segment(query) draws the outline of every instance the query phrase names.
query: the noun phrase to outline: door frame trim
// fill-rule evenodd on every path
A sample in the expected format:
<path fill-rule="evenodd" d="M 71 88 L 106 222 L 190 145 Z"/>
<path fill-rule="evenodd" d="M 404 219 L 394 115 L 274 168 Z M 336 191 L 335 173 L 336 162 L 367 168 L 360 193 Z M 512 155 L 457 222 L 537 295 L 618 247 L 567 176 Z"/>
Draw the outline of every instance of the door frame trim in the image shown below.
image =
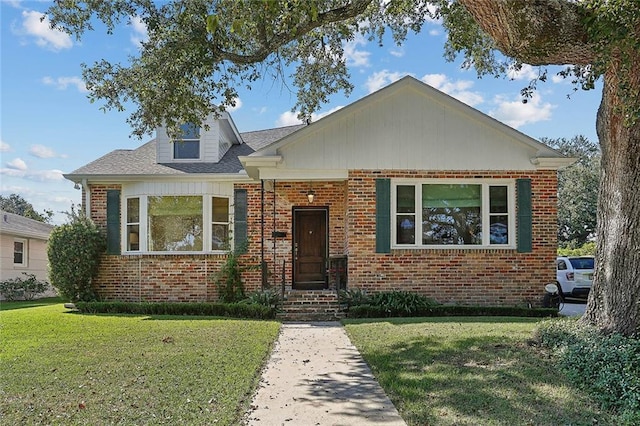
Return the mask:
<path fill-rule="evenodd" d="M 327 287 L 328 281 L 328 277 L 326 273 L 326 263 L 329 257 L 329 236 L 330 232 L 329 223 L 329 206 L 292 206 L 292 222 L 291 245 L 291 262 L 292 266 L 291 271 L 291 287 L 293 290 L 295 285 L 296 269 L 295 253 L 296 233 L 296 212 L 301 211 L 321 211 L 325 213 L 326 226 L 325 239 L 325 249 L 324 258 L 325 264 L 324 281 L 324 286 Z"/>

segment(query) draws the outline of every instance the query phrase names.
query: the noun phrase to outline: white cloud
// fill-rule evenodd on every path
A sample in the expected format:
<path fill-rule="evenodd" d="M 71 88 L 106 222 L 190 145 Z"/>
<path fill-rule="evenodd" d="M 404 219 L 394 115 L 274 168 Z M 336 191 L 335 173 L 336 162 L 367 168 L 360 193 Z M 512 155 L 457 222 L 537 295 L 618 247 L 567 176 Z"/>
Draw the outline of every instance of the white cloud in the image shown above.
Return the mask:
<path fill-rule="evenodd" d="M 279 115 L 275 126 L 280 127 L 289 126 L 298 124 L 302 124 L 302 121 L 297 118 L 297 112 L 287 111 Z"/>
<path fill-rule="evenodd" d="M 276 126 L 280 127 L 303 124 L 303 122 L 299 119 L 297 117 L 298 112 L 287 111 L 281 114 L 280 115 L 276 122 Z M 337 106 L 328 111 L 317 113 L 313 113 L 311 117 L 311 121 L 315 122 L 326 116 L 343 108 L 345 106 Z"/>
<path fill-rule="evenodd" d="M 26 163 L 24 171 L 13 167 L 21 165 L 19 164 L 7 164 L 8 167 L 0 169 L 0 175 L 4 175 L 12 177 L 23 178 L 29 180 L 41 182 L 58 181 L 64 181 L 63 172 L 59 170 L 42 170 L 30 171 L 26 170 Z"/>
<path fill-rule="evenodd" d="M 441 31 L 438 29 L 433 29 L 429 30 L 428 34 L 432 36 L 437 36 L 441 35 Z"/>
<path fill-rule="evenodd" d="M 66 90 L 70 86 L 75 86 L 78 91 L 82 93 L 88 92 L 85 82 L 79 77 L 63 77 L 53 78 L 49 76 L 42 78 L 42 82 L 46 85 L 53 86 L 60 90 Z"/>
<path fill-rule="evenodd" d="M 489 111 L 489 115 L 506 124 L 514 128 L 518 128 L 524 125 L 534 123 L 540 121 L 545 121 L 550 120 L 552 111 L 556 107 L 549 102 L 543 102 L 539 93 L 534 93 L 531 99 L 524 103 L 519 99 L 511 101 L 501 96 L 496 96 L 495 101 L 497 108 L 493 110 Z"/>
<path fill-rule="evenodd" d="M 68 156 L 58 154 L 52 149 L 43 145 L 32 145 L 29 150 L 30 154 L 38 158 L 65 158 Z"/>
<path fill-rule="evenodd" d="M 148 41 L 148 30 L 146 25 L 139 16 L 131 17 L 129 24 L 132 26 L 132 33 L 130 37 L 130 41 L 137 47 L 140 48 L 141 43 Z"/>
<path fill-rule="evenodd" d="M 27 166 L 25 162 L 21 159 L 20 158 L 16 158 L 11 161 L 6 163 L 7 167 L 13 170 L 23 171 L 27 170 Z"/>
<path fill-rule="evenodd" d="M 397 47 L 390 49 L 389 52 L 392 56 L 397 57 L 399 58 L 404 57 L 405 53 L 404 49 L 401 47 Z"/>
<path fill-rule="evenodd" d="M 428 74 L 420 78 L 423 82 L 447 94 L 472 107 L 480 104 L 484 102 L 483 97 L 477 92 L 469 90 L 473 85 L 473 81 L 465 80 L 452 81 L 444 74 Z"/>
<path fill-rule="evenodd" d="M 235 106 L 228 106 L 226 109 L 226 111 L 230 112 L 234 112 L 238 110 L 242 107 L 243 104 L 240 98 L 236 97 L 234 100 Z"/>
<path fill-rule="evenodd" d="M 344 53 L 346 60 L 347 66 L 362 67 L 366 67 L 370 66 L 369 58 L 371 54 L 370 52 L 363 50 L 358 50 L 357 47 L 360 46 L 366 46 L 367 42 L 363 35 L 357 35 L 354 39 L 344 44 Z"/>
<path fill-rule="evenodd" d="M 4 142 L 5 141 L 0 141 L 0 152 L 9 152 L 12 150 L 10 145 L 9 144 Z"/>
<path fill-rule="evenodd" d="M 38 46 L 57 51 L 71 48 L 73 44 L 71 37 L 67 34 L 59 30 L 50 28 L 50 23 L 49 18 L 45 16 L 44 20 L 41 20 L 43 13 L 35 11 L 22 11 L 23 20 L 21 33 L 34 37 Z"/>
<path fill-rule="evenodd" d="M 510 79 L 515 80 L 533 80 L 539 76 L 538 70 L 532 66 L 527 64 L 523 64 L 520 70 L 516 70 L 511 68 L 507 71 L 507 75 Z"/>
<path fill-rule="evenodd" d="M 387 70 L 383 70 L 373 74 L 369 77 L 365 83 L 368 93 L 372 93 L 398 80 L 407 75 L 411 75 L 412 74 L 401 72 L 391 72 Z"/>

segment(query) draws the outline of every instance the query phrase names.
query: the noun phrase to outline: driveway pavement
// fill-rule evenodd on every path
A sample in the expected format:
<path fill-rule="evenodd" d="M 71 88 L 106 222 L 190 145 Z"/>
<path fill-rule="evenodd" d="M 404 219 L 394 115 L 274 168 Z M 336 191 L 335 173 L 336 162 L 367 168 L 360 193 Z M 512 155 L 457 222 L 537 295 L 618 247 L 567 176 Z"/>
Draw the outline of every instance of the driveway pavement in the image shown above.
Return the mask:
<path fill-rule="evenodd" d="M 368 366 L 348 338 L 339 322 L 317 322 L 313 323 L 284 323 L 270 359 L 265 370 L 258 390 L 253 399 L 251 411 L 247 413 L 246 420 L 248 425 L 274 426 L 285 425 L 295 426 L 342 425 L 346 426 L 365 425 L 406 426 L 396 409 L 373 376 Z"/>
<path fill-rule="evenodd" d="M 565 302 L 560 306 L 561 308 L 559 312 L 561 315 L 568 316 L 581 316 L 585 311 L 586 305 L 586 301 L 580 300 L 565 300 Z"/>

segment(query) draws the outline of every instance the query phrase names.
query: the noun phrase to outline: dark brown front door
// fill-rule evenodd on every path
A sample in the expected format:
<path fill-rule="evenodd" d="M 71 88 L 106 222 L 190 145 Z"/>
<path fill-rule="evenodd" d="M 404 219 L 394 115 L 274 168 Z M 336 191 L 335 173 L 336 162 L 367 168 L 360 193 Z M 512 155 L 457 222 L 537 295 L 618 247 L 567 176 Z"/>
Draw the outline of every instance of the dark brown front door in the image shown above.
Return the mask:
<path fill-rule="evenodd" d="M 328 208 L 300 208 L 293 211 L 294 222 L 293 243 L 293 278 L 292 289 L 326 289 L 326 268 L 328 231 Z"/>

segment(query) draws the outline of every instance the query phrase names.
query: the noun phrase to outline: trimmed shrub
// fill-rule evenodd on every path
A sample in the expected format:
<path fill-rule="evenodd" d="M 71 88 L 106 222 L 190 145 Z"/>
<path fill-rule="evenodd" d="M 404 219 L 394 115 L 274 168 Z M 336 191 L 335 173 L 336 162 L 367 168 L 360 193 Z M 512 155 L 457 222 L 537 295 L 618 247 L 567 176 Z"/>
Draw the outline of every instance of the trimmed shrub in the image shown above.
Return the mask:
<path fill-rule="evenodd" d="M 0 282 L 0 293 L 6 300 L 11 301 L 22 299 L 27 300 L 33 300 L 37 295 L 45 292 L 49 287 L 49 283 L 38 280 L 34 274 L 23 272 L 24 278 L 17 277 Z"/>
<path fill-rule="evenodd" d="M 105 238 L 94 223 L 82 213 L 77 213 L 72 207 L 72 212 L 68 214 L 69 222 L 54 228 L 50 235 L 47 248 L 50 270 L 50 277 L 52 285 L 56 288 L 62 297 L 73 302 L 95 300 L 96 296 L 91 287 L 91 279 L 97 275 L 100 259 L 100 255 L 104 250 L 106 246 Z"/>
<path fill-rule="evenodd" d="M 239 303 L 163 303 L 143 302 L 139 303 L 123 302 L 77 302 L 75 305 L 79 312 L 90 314 L 125 314 L 144 315 L 209 316 L 255 319 L 274 319 L 276 312 L 274 308 L 257 304 Z"/>
<path fill-rule="evenodd" d="M 406 315 L 399 311 L 391 311 L 382 306 L 377 306 L 366 304 L 348 308 L 347 315 L 350 318 L 376 318 L 399 317 L 435 317 L 458 316 L 500 316 L 533 317 L 541 318 L 548 317 L 557 317 L 558 313 L 556 309 L 545 309 L 541 308 L 533 309 L 523 307 L 483 306 L 459 306 L 441 305 L 424 307 L 415 311 L 410 315 Z"/>
<path fill-rule="evenodd" d="M 536 338 L 544 346 L 554 351 L 559 366 L 577 386 L 588 391 L 597 403 L 604 409 L 618 413 L 618 424 L 640 424 L 640 339 L 613 333 L 607 335 L 600 333 L 598 329 L 581 324 L 574 320 L 544 321 L 536 331 Z"/>

